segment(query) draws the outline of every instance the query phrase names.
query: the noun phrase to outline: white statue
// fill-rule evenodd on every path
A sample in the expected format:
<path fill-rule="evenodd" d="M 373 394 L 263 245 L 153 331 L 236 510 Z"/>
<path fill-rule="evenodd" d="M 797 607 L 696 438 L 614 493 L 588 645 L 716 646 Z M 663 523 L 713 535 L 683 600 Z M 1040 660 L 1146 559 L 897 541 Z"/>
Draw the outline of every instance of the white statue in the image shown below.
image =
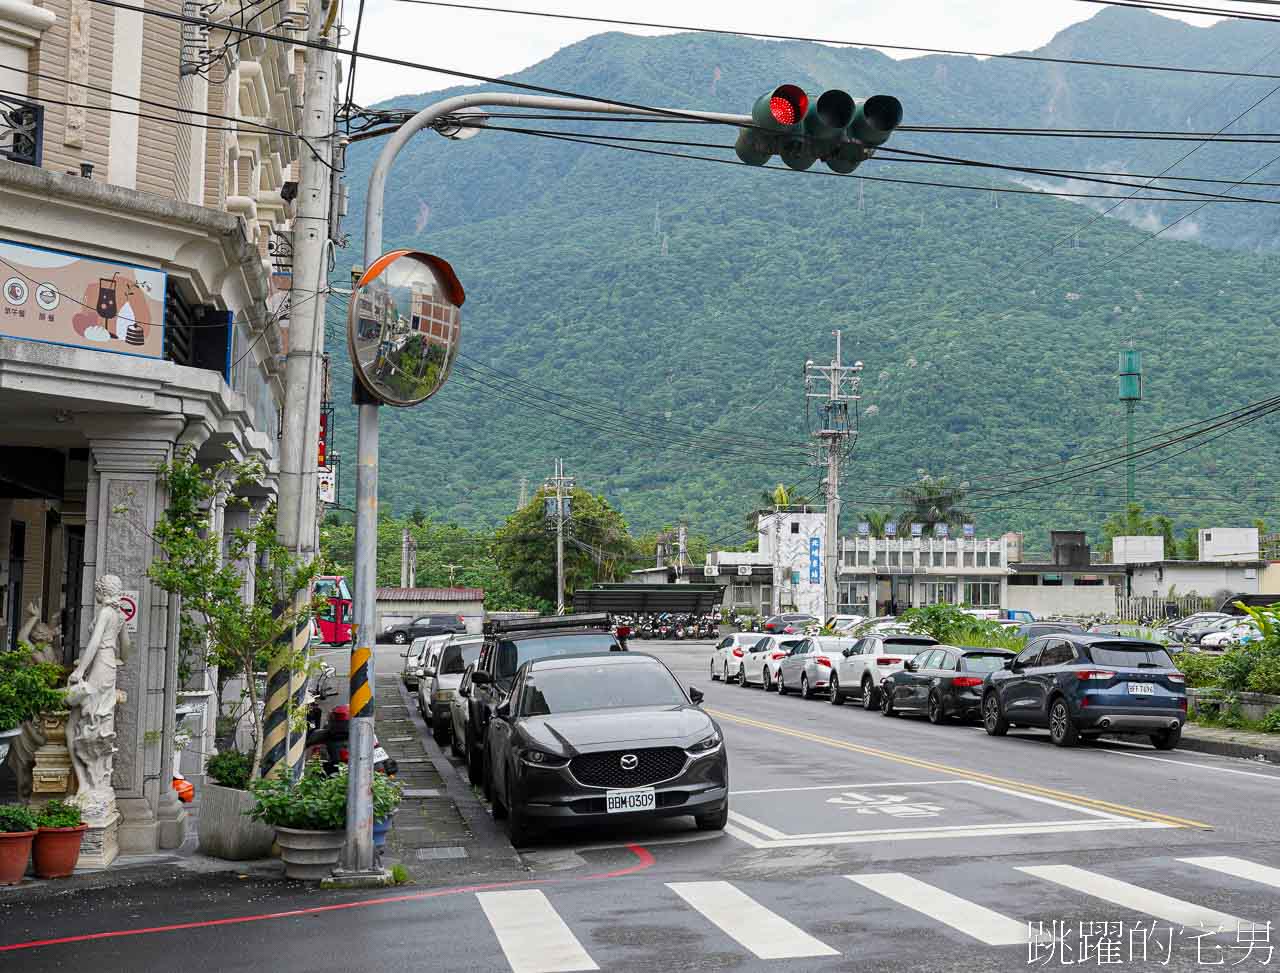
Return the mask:
<path fill-rule="evenodd" d="M 68 721 L 67 738 L 79 787 L 76 798 L 90 823 L 107 821 L 114 811 L 115 801 L 111 781 L 115 748 L 114 711 L 124 695 L 117 690 L 117 670 L 123 663 L 128 646 L 124 611 L 121 606 L 122 586 L 118 576 L 102 575 L 95 584 L 95 597 L 98 607 L 91 636 L 68 680 L 67 701 L 71 714 Z"/>
<path fill-rule="evenodd" d="M 60 624 L 48 624 L 40 621 L 40 604 L 33 601 L 27 605 L 27 617 L 18 634 L 18 642 L 25 642 L 33 647 L 35 660 L 39 662 L 60 663 L 60 647 L 61 629 Z"/>

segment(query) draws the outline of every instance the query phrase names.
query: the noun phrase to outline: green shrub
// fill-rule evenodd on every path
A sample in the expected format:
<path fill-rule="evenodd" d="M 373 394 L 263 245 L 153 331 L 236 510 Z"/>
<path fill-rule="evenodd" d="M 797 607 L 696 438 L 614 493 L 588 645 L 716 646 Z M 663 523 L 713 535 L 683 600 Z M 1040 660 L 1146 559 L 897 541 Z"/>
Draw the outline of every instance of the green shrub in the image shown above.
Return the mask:
<path fill-rule="evenodd" d="M 1025 641 L 998 623 L 973 616 L 955 605 L 940 603 L 911 609 L 903 613 L 902 621 L 910 627 L 911 631 L 930 636 L 945 644 L 989 648 L 1003 648 L 1018 652 L 1024 647 Z"/>
<path fill-rule="evenodd" d="M 240 790 L 247 790 L 253 769 L 253 756 L 229 748 L 209 758 L 206 763 L 206 772 L 213 782 L 224 787 Z"/>
<path fill-rule="evenodd" d="M 1260 728 L 1263 732 L 1272 733 L 1280 733 L 1280 706 L 1267 713 L 1265 717 L 1260 722 Z"/>
<path fill-rule="evenodd" d="M 58 686 L 62 676 L 62 669 L 57 664 L 36 662 L 30 651 L 25 649 L 0 652 L 0 730 L 11 729 L 43 713 L 61 709 L 65 704 L 65 694 Z"/>
<path fill-rule="evenodd" d="M 37 829 L 37 821 L 35 816 L 28 807 L 21 805 L 0 805 L 0 833 L 8 833 L 33 831 Z"/>
<path fill-rule="evenodd" d="M 1247 687 L 1250 691 L 1269 694 L 1280 694 L 1280 652 L 1258 652 L 1254 665 L 1247 678 Z"/>
<path fill-rule="evenodd" d="M 1173 655 L 1174 664 L 1186 676 L 1186 686 L 1190 688 L 1204 688 L 1217 687 L 1219 683 L 1219 670 L 1222 657 L 1205 654 L 1178 652 Z"/>
<path fill-rule="evenodd" d="M 76 804 L 60 800 L 51 800 L 37 813 L 36 818 L 38 825 L 45 828 L 69 828 L 76 827 L 83 823 L 82 809 Z"/>
<path fill-rule="evenodd" d="M 345 767 L 332 776 L 325 776 L 321 762 L 313 761 L 307 767 L 302 778 L 295 783 L 283 777 L 276 776 L 252 782 L 248 787 L 257 802 L 248 815 L 253 819 L 273 826 L 309 830 L 340 830 L 346 826 L 347 771 Z M 385 818 L 399 806 L 402 792 L 399 784 L 382 774 L 375 774 L 373 780 L 373 809 L 375 818 Z"/>
<path fill-rule="evenodd" d="M 1218 686 L 1229 691 L 1238 692 L 1247 690 L 1250 676 L 1256 661 L 1256 650 L 1249 646 L 1243 646 L 1224 653 L 1219 659 L 1218 670 Z"/>

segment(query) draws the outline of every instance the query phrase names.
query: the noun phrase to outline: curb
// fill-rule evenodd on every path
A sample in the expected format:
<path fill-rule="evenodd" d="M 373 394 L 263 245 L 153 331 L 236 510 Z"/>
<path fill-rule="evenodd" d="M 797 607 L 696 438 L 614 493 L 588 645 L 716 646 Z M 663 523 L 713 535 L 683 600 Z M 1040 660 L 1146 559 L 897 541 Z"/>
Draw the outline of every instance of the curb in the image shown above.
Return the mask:
<path fill-rule="evenodd" d="M 1260 746 L 1244 742 L 1228 741 L 1190 737 L 1183 735 L 1176 749 L 1254 760 L 1263 760 L 1274 763 L 1280 764 L 1280 742 L 1275 746 Z"/>

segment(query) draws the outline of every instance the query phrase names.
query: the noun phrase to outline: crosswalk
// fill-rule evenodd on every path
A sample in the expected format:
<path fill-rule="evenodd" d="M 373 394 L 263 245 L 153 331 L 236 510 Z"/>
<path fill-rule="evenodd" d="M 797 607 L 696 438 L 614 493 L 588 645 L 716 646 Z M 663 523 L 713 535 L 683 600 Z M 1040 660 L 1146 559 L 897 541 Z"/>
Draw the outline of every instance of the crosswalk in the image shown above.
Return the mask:
<path fill-rule="evenodd" d="M 605 969 L 618 964 L 616 932 L 593 941 L 591 927 L 614 930 L 630 921 L 651 930 L 660 919 L 676 934 L 694 937 L 701 922 L 708 952 L 734 945 L 759 960 L 817 960 L 861 955 L 874 939 L 876 922 L 902 929 L 933 929 L 952 941 L 1026 950 L 1053 941 L 1044 931 L 1044 908 L 1078 909 L 1094 918 L 1164 921 L 1174 928 L 1217 931 L 1225 944 L 1242 928 L 1259 928 L 1280 918 L 1280 902 L 1258 893 L 1266 887 L 1280 890 L 1280 868 L 1228 855 L 1160 859 L 1160 869 L 1143 869 L 1144 884 L 1136 884 L 1099 869 L 1057 863 L 997 866 L 980 881 L 957 882 L 955 868 L 936 884 L 905 872 L 880 871 L 834 876 L 797 877 L 793 883 L 753 883 L 750 892 L 726 880 L 654 883 L 641 891 L 629 883 L 625 908 L 609 913 L 597 893 L 574 895 L 572 885 L 474 893 L 512 973 L 569 973 Z M 1178 878 L 1202 883 L 1190 898 L 1178 898 L 1167 891 Z M 834 944 L 823 918 L 845 920 L 845 938 Z M 1220 908 L 1233 898 L 1250 903 L 1239 915 Z M 1026 962 L 1015 951 L 1005 954 L 1007 962 Z M 859 940 L 859 916 L 866 917 L 866 928 Z M 783 895 L 783 902 L 766 901 L 767 895 Z M 943 887 L 944 883 L 965 891 L 965 896 Z"/>

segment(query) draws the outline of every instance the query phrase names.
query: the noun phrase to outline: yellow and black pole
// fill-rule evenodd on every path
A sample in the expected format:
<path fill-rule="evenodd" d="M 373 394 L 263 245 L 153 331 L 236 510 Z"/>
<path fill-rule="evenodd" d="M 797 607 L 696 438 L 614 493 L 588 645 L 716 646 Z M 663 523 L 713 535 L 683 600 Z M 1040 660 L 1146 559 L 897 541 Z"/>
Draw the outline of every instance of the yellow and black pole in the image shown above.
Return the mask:
<path fill-rule="evenodd" d="M 309 614 L 304 610 L 309 593 L 305 590 L 297 593 L 298 602 L 292 605 L 286 602 L 277 605 L 277 617 L 290 614 L 293 620 L 292 624 L 277 636 L 274 651 L 268 666 L 264 708 L 262 773 L 264 777 L 274 773 L 290 773 L 295 780 L 302 775 L 305 759 L 305 731 L 294 732 L 292 715 L 302 709 L 307 682 L 305 668 L 297 663 L 306 658 L 309 646 Z"/>

